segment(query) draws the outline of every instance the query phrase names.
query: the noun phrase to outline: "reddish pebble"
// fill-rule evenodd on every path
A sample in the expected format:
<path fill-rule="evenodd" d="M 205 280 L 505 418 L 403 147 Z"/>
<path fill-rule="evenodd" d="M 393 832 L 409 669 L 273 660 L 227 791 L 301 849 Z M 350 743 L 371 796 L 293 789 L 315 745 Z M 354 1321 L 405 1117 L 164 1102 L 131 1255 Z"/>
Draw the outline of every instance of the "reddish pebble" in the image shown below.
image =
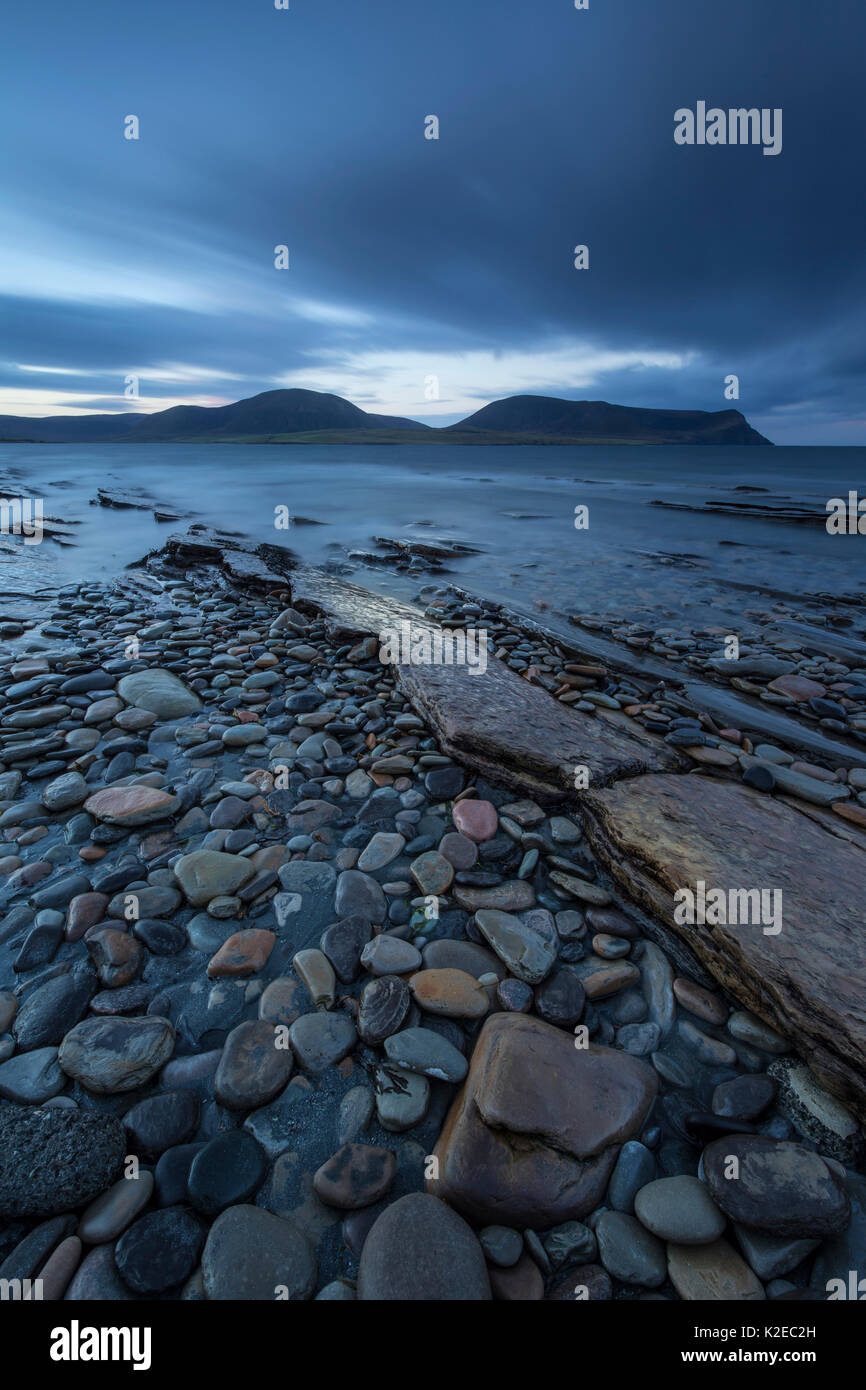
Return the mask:
<path fill-rule="evenodd" d="M 484 1016 L 489 1010 L 489 999 L 483 986 L 467 972 L 453 968 L 419 970 L 409 981 L 409 987 L 418 1006 L 431 1013 L 454 1018 L 476 1019 Z"/>
<path fill-rule="evenodd" d="M 826 782 L 833 783 L 838 780 L 835 773 L 821 766 L 816 765 L 803 761 L 794 761 L 790 766 L 790 771 L 794 772 Z"/>
<path fill-rule="evenodd" d="M 176 845 L 172 833 L 168 831 L 161 831 L 150 835 L 143 836 L 139 844 L 139 857 L 146 861 L 151 859 Z"/>
<path fill-rule="evenodd" d="M 49 833 L 46 826 L 35 826 L 15 835 L 16 843 L 20 846 L 28 846 L 37 843 Z"/>
<path fill-rule="evenodd" d="M 103 919 L 109 902 L 108 895 L 97 892 L 90 892 L 77 895 L 71 900 L 68 907 L 65 933 L 67 941 L 75 941 L 81 938 L 88 929 Z"/>
<path fill-rule="evenodd" d="M 207 968 L 207 974 L 209 978 L 224 976 L 245 976 L 253 974 L 262 969 L 271 954 L 276 938 L 274 933 L 263 929 L 244 929 L 229 937 L 210 961 Z"/>
<path fill-rule="evenodd" d="M 146 951 L 141 943 L 126 931 L 116 927 L 106 926 L 87 929 L 86 943 L 88 951 L 96 967 L 99 980 L 105 989 L 120 988 L 131 983 L 141 966 Z"/>
<path fill-rule="evenodd" d="M 316 1171 L 313 1178 L 313 1187 L 319 1199 L 327 1205 L 345 1210 L 352 1210 L 371 1205 L 384 1196 L 392 1185 L 396 1176 L 397 1166 L 393 1152 L 377 1146 L 350 1143 L 343 1146 Z"/>
<path fill-rule="evenodd" d="M 455 803 L 452 813 L 454 825 L 460 833 L 477 843 L 491 839 L 496 834 L 498 827 L 498 817 L 496 809 L 491 802 L 484 800 L 474 800 L 468 799 Z"/>
<path fill-rule="evenodd" d="M 13 885 L 16 891 L 20 888 L 33 886 L 37 883 L 51 874 L 54 866 L 47 861 L 34 861 L 15 872 L 15 877 L 9 885 L 10 889 Z"/>
<path fill-rule="evenodd" d="M 820 683 L 795 674 L 786 674 L 775 679 L 769 683 L 768 688 L 771 692 L 784 695 L 797 702 L 805 702 L 812 698 L 820 698 L 826 694 L 826 687 Z"/>
<path fill-rule="evenodd" d="M 673 992 L 680 1004 L 687 1010 L 704 1021 L 720 1026 L 726 1022 L 728 1015 L 728 1009 L 719 997 L 695 982 L 682 977 L 676 977 L 673 983 Z"/>

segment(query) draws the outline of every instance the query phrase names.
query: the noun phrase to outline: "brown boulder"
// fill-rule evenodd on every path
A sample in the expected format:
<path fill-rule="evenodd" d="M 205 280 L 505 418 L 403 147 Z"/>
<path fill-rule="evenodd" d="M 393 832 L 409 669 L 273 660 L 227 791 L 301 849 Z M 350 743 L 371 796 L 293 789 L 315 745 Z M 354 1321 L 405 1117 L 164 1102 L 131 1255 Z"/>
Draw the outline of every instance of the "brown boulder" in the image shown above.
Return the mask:
<path fill-rule="evenodd" d="M 473 1220 L 542 1229 L 584 1216 L 601 1202 L 621 1144 L 638 1134 L 656 1093 L 658 1079 L 646 1064 L 619 1051 L 593 1045 L 578 1049 L 572 1036 L 536 1018 L 518 1013 L 499 1013 L 489 1017 L 480 1034 L 466 1082 L 453 1103 L 434 1153 L 439 1161 L 439 1177 L 428 1180 L 428 1189 Z"/>

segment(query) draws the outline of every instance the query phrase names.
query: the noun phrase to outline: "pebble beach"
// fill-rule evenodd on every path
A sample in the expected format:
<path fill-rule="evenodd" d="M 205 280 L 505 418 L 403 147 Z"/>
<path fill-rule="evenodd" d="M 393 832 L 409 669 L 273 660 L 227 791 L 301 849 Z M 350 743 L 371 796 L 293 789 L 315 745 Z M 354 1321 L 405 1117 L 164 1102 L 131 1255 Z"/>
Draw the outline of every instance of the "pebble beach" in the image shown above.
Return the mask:
<path fill-rule="evenodd" d="M 315 603 L 316 575 L 299 581 L 274 547 L 232 548 L 193 559 L 179 542 L 109 583 L 67 585 L 43 615 L 3 624 L 0 690 L 0 1279 L 40 1280 L 44 1300 L 825 1300 L 866 1248 L 863 1086 L 851 1046 L 822 1035 L 804 1049 L 802 1020 L 755 993 L 759 962 L 715 966 L 709 947 L 676 933 L 638 879 L 653 855 L 629 841 L 618 795 L 637 805 L 643 841 L 657 828 L 635 797 L 681 796 L 744 798 L 759 827 L 768 813 L 804 824 L 832 854 L 860 856 L 866 817 L 866 665 L 848 609 L 799 614 L 779 599 L 754 617 L 766 635 L 727 661 L 722 632 L 673 625 L 663 631 L 584 614 L 570 641 L 438 578 L 420 578 L 415 609 L 427 622 L 485 630 L 491 666 L 476 678 L 478 712 L 506 738 L 524 691 L 545 714 L 646 751 L 647 765 L 602 778 L 585 802 L 563 757 L 559 787 L 535 772 L 536 794 L 495 743 L 457 756 L 461 721 L 379 659 L 379 640 Z M 816 940 L 813 959 L 843 969 L 833 942 Z"/>

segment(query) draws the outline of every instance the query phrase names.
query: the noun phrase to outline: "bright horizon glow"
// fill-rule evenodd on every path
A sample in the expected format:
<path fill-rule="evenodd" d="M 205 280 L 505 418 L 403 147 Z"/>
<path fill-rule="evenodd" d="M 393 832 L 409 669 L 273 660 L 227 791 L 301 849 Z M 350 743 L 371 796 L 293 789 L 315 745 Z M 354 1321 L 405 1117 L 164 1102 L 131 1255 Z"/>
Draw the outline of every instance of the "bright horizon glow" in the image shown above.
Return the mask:
<path fill-rule="evenodd" d="M 323 390 L 348 398 L 369 412 L 392 415 L 468 415 L 494 400 L 513 395 L 562 395 L 571 391 L 593 389 L 606 373 L 651 368 L 680 371 L 691 362 L 693 354 L 598 350 L 576 343 L 548 346 L 535 353 L 478 351 L 443 353 L 362 351 L 321 354 L 323 365 L 287 372 L 274 379 L 278 387 Z M 438 383 L 438 398 L 424 395 L 432 377 Z M 328 360 L 339 360 L 340 366 L 327 365 Z"/>
<path fill-rule="evenodd" d="M 179 406 L 197 406 L 214 407 L 233 403 L 232 399 L 211 395 L 164 397 L 143 395 L 135 400 L 128 400 L 119 393 L 116 403 L 104 393 L 87 395 L 75 392 L 54 392 L 31 389 L 0 388 L 0 415 L 14 415 L 22 418 L 39 419 L 58 415 L 67 416 L 142 414 L 149 414 Z M 84 403 L 88 402 L 100 402 L 88 409 Z"/>
<path fill-rule="evenodd" d="M 606 373 L 655 369 L 678 372 L 691 364 L 695 354 L 597 351 L 585 344 L 556 344 L 535 353 L 480 352 L 426 354 L 418 352 L 319 352 L 324 365 L 287 372 L 273 378 L 262 390 L 296 388 L 335 394 L 351 401 L 369 413 L 416 417 L 466 416 L 497 399 L 514 395 L 568 396 L 569 392 L 597 389 Z M 112 373 L 119 385 L 118 393 L 83 393 L 21 387 L 0 388 L 0 412 L 40 419 L 52 415 L 150 413 L 181 405 L 219 406 L 262 393 L 255 389 L 236 397 L 195 393 L 166 397 L 147 394 L 147 383 L 195 384 L 217 379 L 242 381 L 248 379 L 239 374 L 175 363 L 136 370 L 141 396 L 133 401 L 123 396 L 124 373 Z M 425 397 L 425 389 L 432 376 L 438 379 L 439 399 Z"/>

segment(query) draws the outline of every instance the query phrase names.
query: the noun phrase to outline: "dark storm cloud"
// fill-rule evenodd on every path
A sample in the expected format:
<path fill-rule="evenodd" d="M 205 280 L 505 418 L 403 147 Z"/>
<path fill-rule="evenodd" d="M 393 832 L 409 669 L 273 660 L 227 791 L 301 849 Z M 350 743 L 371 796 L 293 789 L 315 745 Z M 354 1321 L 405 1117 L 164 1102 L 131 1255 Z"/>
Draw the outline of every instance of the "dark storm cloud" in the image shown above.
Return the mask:
<path fill-rule="evenodd" d="M 567 0 L 442 0 L 436 7 L 297 0 L 287 13 L 222 0 L 197 8 L 154 0 L 141 11 L 96 0 L 83 9 L 54 3 L 11 16 L 6 49 L 15 56 L 5 98 L 18 135 L 5 175 L 11 211 L 3 226 L 4 300 L 0 386 L 106 396 L 128 371 L 151 369 L 150 397 L 236 397 L 322 369 L 392 410 L 397 388 L 384 362 L 439 360 L 456 399 L 493 397 L 571 344 L 600 354 L 598 370 L 537 380 L 532 389 L 647 405 L 722 409 L 724 376 L 741 377 L 740 407 L 774 438 L 865 442 L 862 336 L 866 295 L 862 234 L 862 152 L 866 129 L 860 95 L 866 12 L 844 0 L 728 0 L 595 0 L 581 13 Z M 756 147 L 678 147 L 673 141 L 674 111 L 698 103 L 784 110 L 782 154 L 768 158 Z M 404 412 L 434 419 L 412 388 L 402 387 Z M 74 376 L 22 375 L 21 364 L 69 369 Z M 502 389 L 478 355 L 503 354 Z M 141 141 L 123 141 L 122 120 L 140 114 Z M 423 140 L 423 119 L 433 112 L 441 120 L 439 141 Z M 590 245 L 590 271 L 574 271 L 572 247 Z M 273 247 L 290 246 L 291 271 L 273 270 Z"/>

